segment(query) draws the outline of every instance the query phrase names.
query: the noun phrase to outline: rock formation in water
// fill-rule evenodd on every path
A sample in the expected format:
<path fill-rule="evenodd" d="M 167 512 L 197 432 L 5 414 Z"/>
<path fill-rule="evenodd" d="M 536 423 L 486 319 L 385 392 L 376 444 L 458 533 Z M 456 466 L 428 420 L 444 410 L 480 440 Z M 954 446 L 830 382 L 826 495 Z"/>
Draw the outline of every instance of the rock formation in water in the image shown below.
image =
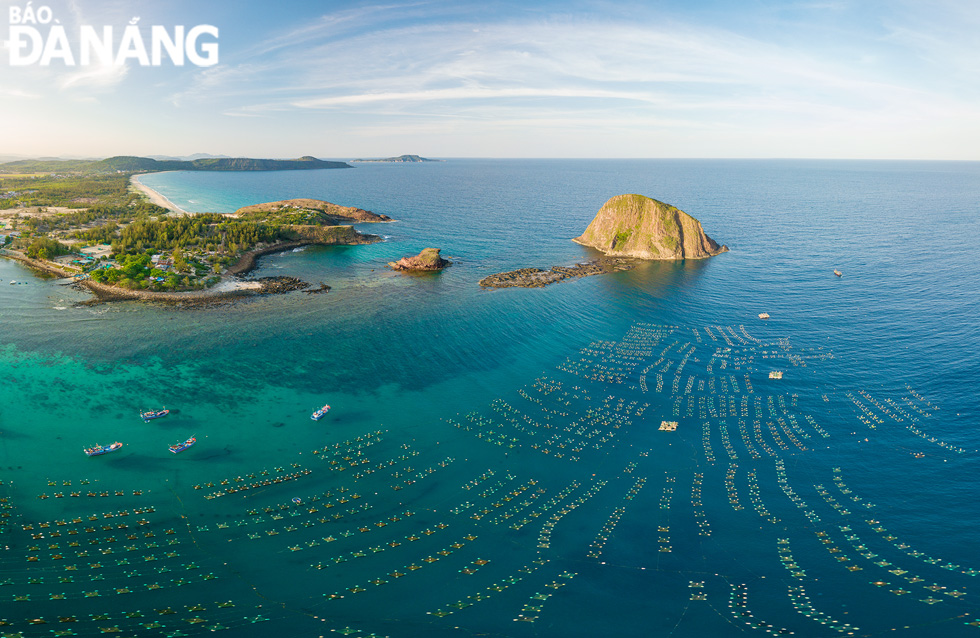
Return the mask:
<path fill-rule="evenodd" d="M 403 271 L 437 271 L 449 266 L 451 262 L 440 257 L 441 249 L 433 248 L 424 248 L 418 255 L 405 257 L 402 258 L 396 262 L 389 262 L 387 266 L 394 270 Z"/>
<path fill-rule="evenodd" d="M 698 220 L 678 209 L 662 202 L 638 194 L 627 194 L 613 197 L 604 204 L 582 235 L 572 241 L 592 247 L 611 255 L 657 260 L 700 259 L 710 257 L 729 250 L 725 245 L 720 246 L 705 234 Z"/>

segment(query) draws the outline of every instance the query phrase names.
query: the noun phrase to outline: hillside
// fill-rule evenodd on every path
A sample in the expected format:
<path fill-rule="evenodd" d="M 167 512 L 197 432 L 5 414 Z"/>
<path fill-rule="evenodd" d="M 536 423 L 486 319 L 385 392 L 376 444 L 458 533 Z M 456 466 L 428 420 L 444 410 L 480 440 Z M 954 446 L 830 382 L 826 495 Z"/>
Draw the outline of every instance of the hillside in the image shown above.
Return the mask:
<path fill-rule="evenodd" d="M 182 170 L 193 171 L 248 171 L 303 170 L 345 168 L 351 168 L 347 163 L 322 160 L 309 156 L 288 160 L 242 158 L 202 158 L 191 161 L 171 160 L 156 160 L 148 157 L 128 156 L 115 156 L 101 160 L 21 160 L 0 164 L 0 173 L 36 173 L 41 172 L 62 173 L 152 172 Z"/>
<path fill-rule="evenodd" d="M 674 207 L 659 201 L 637 194 L 614 196 L 604 204 L 582 235 L 572 241 L 601 250 L 608 255 L 657 260 L 700 259 L 716 255 L 728 250 L 727 246 L 720 246 L 705 234 L 698 220 Z"/>
<path fill-rule="evenodd" d="M 313 224 L 328 225 L 347 224 L 353 222 L 386 222 L 392 219 L 386 215 L 381 215 L 359 208 L 342 206 L 321 200 L 301 198 L 297 199 L 283 200 L 247 206 L 237 210 L 234 215 L 242 219 L 284 224 L 294 224 L 298 225 Z"/>

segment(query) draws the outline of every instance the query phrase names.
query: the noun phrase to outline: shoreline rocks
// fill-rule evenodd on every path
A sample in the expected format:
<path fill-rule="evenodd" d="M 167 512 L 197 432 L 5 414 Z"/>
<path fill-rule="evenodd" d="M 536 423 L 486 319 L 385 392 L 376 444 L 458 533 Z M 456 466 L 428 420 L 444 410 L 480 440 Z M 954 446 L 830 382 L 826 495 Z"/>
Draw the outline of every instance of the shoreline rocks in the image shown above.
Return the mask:
<path fill-rule="evenodd" d="M 632 270 L 637 265 L 633 259 L 612 257 L 599 259 L 569 267 L 563 266 L 554 266 L 548 270 L 537 268 L 525 268 L 491 275 L 480 280 L 479 285 L 485 288 L 504 288 L 511 287 L 538 288 L 570 279 L 622 271 Z"/>

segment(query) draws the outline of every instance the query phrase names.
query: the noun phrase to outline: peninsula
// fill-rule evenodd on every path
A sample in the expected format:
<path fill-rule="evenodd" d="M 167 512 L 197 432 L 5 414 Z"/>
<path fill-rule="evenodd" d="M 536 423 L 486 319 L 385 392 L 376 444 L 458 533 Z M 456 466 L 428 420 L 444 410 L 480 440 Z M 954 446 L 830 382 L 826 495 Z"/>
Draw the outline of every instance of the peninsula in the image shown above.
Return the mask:
<path fill-rule="evenodd" d="M 175 215 L 145 199 L 145 193 L 130 187 L 132 173 L 71 175 L 0 175 L 0 205 L 8 206 L 0 214 L 0 254 L 63 277 L 73 277 L 103 300 L 138 299 L 174 302 L 201 302 L 225 297 L 304 289 L 309 283 L 280 279 L 263 282 L 242 282 L 233 278 L 251 271 L 259 256 L 307 245 L 358 245 L 381 241 L 380 236 L 360 233 L 350 224 L 392 221 L 389 217 L 361 209 L 313 199 L 294 199 L 247 206 L 232 215 L 209 213 Z"/>
<path fill-rule="evenodd" d="M 146 157 L 130 156 L 115 156 L 100 160 L 62 160 L 58 159 L 20 160 L 0 164 L 0 173 L 37 173 L 41 172 L 63 174 L 126 173 L 154 172 L 183 170 L 188 171 L 263 171 L 353 168 L 345 162 L 321 160 L 311 156 L 285 160 L 242 158 L 203 158 L 190 161 L 176 160 L 158 160 Z"/>
<path fill-rule="evenodd" d="M 528 288 L 542 287 L 569 279 L 634 269 L 637 260 L 667 260 L 702 259 L 728 251 L 727 246 L 719 245 L 704 233 L 699 221 L 674 207 L 641 195 L 627 194 L 613 197 L 604 204 L 582 235 L 572 240 L 578 243 L 602 251 L 605 255 L 597 260 L 571 267 L 555 266 L 549 270 L 526 268 L 491 275 L 480 280 L 479 285 L 485 288 L 523 287 Z"/>

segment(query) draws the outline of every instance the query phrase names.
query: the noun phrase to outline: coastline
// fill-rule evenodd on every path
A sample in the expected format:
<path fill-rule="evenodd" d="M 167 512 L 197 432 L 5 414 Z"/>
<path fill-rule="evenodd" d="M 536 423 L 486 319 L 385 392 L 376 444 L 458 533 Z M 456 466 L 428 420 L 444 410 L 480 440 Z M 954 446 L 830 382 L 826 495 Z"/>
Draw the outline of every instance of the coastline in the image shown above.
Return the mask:
<path fill-rule="evenodd" d="M 168 209 L 172 212 L 181 215 L 187 215 L 191 213 L 181 208 L 157 191 L 144 184 L 139 180 L 139 176 L 134 174 L 130 178 L 130 184 L 145 195 L 151 202 L 157 205 Z"/>
<path fill-rule="evenodd" d="M 277 294 L 308 288 L 311 284 L 289 277 L 262 278 L 275 280 L 287 279 L 292 282 L 286 286 L 266 285 L 258 281 L 248 280 L 241 278 L 256 268 L 259 257 L 310 245 L 335 245 L 334 243 L 307 239 L 279 243 L 255 249 L 244 254 L 222 274 L 219 282 L 210 288 L 175 292 L 130 289 L 96 282 L 88 278 L 76 280 L 75 285 L 86 289 L 94 295 L 93 299 L 80 303 L 90 305 L 118 301 L 138 301 L 159 302 L 175 305 L 196 306 L 233 301 L 247 297 L 269 294 Z M 79 272 L 67 269 L 54 262 L 29 258 L 21 252 L 9 249 L 0 249 L 0 257 L 19 261 L 35 270 L 66 279 L 75 277 Z M 364 235 L 373 238 L 378 236 Z"/>

